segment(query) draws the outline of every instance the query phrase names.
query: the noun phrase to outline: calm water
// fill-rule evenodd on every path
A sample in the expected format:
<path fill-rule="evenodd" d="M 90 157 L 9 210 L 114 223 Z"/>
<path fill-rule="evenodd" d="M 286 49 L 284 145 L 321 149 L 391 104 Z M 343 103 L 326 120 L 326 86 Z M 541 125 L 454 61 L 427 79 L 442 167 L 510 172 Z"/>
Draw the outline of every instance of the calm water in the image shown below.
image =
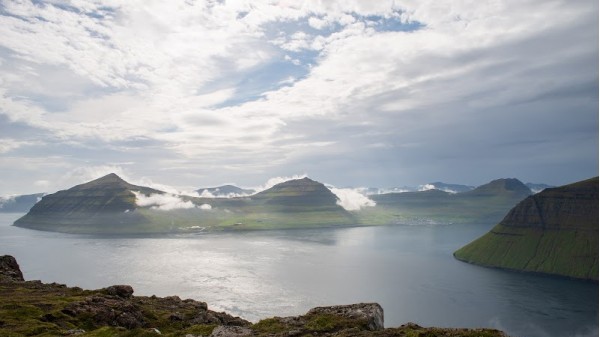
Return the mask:
<path fill-rule="evenodd" d="M 99 288 L 114 284 L 131 284 L 138 295 L 172 295 L 206 301 L 211 309 L 228 312 L 255 321 L 264 317 L 302 314 L 314 306 L 366 302 L 378 302 L 384 307 L 386 327 L 396 326 L 410 321 L 426 326 L 465 327 L 492 327 L 501 329 L 515 337 L 570 336 L 598 336 L 598 284 L 488 269 L 459 262 L 453 259 L 451 252 L 489 230 L 488 226 L 393 226 L 385 227 L 180 235 L 151 238 L 122 238 L 73 235 L 35 231 L 10 226 L 19 214 L 0 214 L 0 254 L 10 254 L 16 257 L 27 279 L 40 279 L 45 282 L 57 282 L 85 288 Z"/>

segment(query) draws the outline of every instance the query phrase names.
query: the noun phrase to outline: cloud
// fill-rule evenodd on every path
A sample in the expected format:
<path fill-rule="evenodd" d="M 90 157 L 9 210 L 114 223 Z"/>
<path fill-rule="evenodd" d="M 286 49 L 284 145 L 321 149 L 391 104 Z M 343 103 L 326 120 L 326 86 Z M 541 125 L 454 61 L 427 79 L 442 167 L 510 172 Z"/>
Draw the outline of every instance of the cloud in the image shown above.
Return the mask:
<path fill-rule="evenodd" d="M 52 2 L 5 2 L 0 17 L 0 130 L 8 140 L 0 145 L 0 151 L 12 155 L 5 163 L 34 162 L 36 157 L 61 158 L 63 170 L 132 160 L 128 173 L 142 177 L 151 164 L 174 186 L 197 184 L 193 179 L 231 180 L 232 175 L 252 186 L 273 175 L 302 169 L 339 184 L 415 184 L 432 176 L 443 180 L 446 174 L 473 185 L 508 173 L 534 179 L 540 167 L 553 167 L 542 180 L 553 183 L 597 172 L 597 21 L 598 3 L 590 0 L 546 2 L 539 0 L 469 3 L 427 0 L 394 2 L 338 1 L 295 3 L 201 2 L 117 2 L 106 0 L 60 6 Z M 0 183 L 2 189 L 19 189 L 29 180 L 54 180 L 60 172 L 36 162 L 23 177 Z M 470 174 L 466 163 L 486 165 L 476 174 Z M 516 141 L 512 147 L 495 144 L 504 138 Z M 47 164 L 57 166 L 60 159 L 52 159 Z M 157 172 L 152 180 L 163 180 Z"/>
<path fill-rule="evenodd" d="M 356 211 L 362 208 L 367 207 L 372 207 L 376 205 L 376 203 L 360 192 L 360 189 L 340 188 L 330 187 L 330 189 L 339 199 L 337 204 L 341 206 L 345 209 L 349 211 Z"/>
<path fill-rule="evenodd" d="M 186 201 L 182 199 L 178 196 L 170 194 L 152 194 L 147 196 L 139 192 L 133 192 L 136 197 L 136 204 L 141 207 L 147 207 L 149 206 L 153 209 L 166 211 L 176 209 L 186 209 L 197 208 L 192 201 Z M 203 209 L 207 209 L 204 203 L 200 208 Z"/>

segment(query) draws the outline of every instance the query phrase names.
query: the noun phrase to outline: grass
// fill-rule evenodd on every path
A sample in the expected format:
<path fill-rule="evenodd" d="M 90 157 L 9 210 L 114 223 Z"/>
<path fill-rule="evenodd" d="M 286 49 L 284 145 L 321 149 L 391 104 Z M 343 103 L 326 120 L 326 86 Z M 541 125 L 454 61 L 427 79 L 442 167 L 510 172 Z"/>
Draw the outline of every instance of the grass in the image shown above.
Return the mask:
<path fill-rule="evenodd" d="M 487 266 L 517 270 L 559 275 L 577 278 L 598 280 L 598 231 L 572 230 L 563 229 L 559 230 L 516 227 L 498 225 L 483 236 L 458 250 L 454 254 L 457 259 L 467 262 Z"/>

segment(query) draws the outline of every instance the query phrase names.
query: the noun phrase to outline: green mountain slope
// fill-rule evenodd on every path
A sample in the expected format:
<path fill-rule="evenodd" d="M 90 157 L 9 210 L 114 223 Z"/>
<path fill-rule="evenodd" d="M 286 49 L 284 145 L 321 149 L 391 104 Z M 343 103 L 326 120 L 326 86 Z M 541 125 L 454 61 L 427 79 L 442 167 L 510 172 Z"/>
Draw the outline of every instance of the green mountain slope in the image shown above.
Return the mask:
<path fill-rule="evenodd" d="M 456 251 L 453 255 L 459 260 L 480 265 L 524 271 L 552 274 L 584 279 L 598 280 L 598 177 L 556 188 L 549 188 L 522 201 L 509 212 L 501 222 L 485 235 Z"/>
<path fill-rule="evenodd" d="M 123 180 L 115 174 L 109 174 L 96 180 L 45 196 L 37 203 L 31 209 L 26 215 L 14 222 L 15 226 L 44 230 L 67 232 L 129 232 L 148 221 L 145 217 L 134 211 L 136 209 L 135 196 L 132 191 L 136 191 L 146 194 L 162 194 L 163 192 L 149 188 L 130 184 Z M 103 230 L 97 230 L 99 226 Z"/>
<path fill-rule="evenodd" d="M 499 221 L 509 209 L 532 193 L 520 180 L 513 179 L 498 179 L 469 191 L 454 194 L 437 190 L 430 190 L 418 192 L 394 193 L 375 195 L 369 197 L 377 203 L 376 207 L 366 209 L 359 214 L 361 221 L 367 223 L 494 223 Z"/>

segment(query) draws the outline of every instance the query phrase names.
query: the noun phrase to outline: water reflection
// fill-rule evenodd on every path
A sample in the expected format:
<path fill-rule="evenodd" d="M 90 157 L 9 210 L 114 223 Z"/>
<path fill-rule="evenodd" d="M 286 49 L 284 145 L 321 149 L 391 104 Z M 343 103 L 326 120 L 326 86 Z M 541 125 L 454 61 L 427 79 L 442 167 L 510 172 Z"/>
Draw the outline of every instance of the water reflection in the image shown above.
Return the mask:
<path fill-rule="evenodd" d="M 16 256 L 27 278 L 76 285 L 86 288 L 98 288 L 113 284 L 131 284 L 139 295 L 174 295 L 206 301 L 212 309 L 226 311 L 252 320 L 275 315 L 283 316 L 301 314 L 313 306 L 377 301 L 384 307 L 387 327 L 411 321 L 430 326 L 478 327 L 483 326 L 501 328 L 514 337 L 571 336 L 578 334 L 598 335 L 598 289 L 596 284 L 488 269 L 459 262 L 452 258 L 451 252 L 490 229 L 485 226 L 410 226 L 370 227 L 230 233 L 172 235 L 159 237 L 120 237 L 69 235 L 28 230 L 10 226 L 10 217 L 0 214 L 0 245 L 2 253 Z"/>

